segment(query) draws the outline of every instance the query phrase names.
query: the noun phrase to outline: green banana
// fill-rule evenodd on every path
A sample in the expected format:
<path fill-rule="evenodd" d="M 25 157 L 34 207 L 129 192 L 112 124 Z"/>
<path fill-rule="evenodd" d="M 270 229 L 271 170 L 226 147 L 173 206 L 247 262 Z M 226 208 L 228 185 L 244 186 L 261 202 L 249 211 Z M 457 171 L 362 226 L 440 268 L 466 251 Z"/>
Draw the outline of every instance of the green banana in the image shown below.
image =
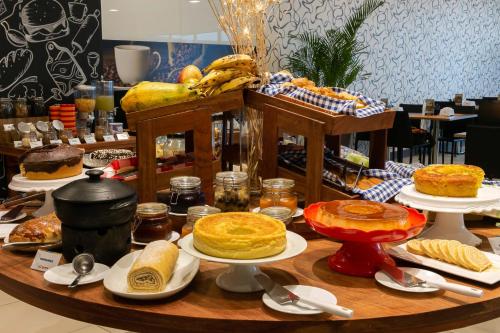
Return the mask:
<path fill-rule="evenodd" d="M 213 70 L 217 69 L 234 68 L 247 67 L 251 68 L 255 66 L 255 62 L 250 56 L 243 54 L 233 54 L 218 59 L 214 61 L 208 66 L 203 70 L 206 74 Z"/>
<path fill-rule="evenodd" d="M 243 76 L 247 75 L 247 72 L 244 72 L 238 69 L 229 68 L 227 69 L 222 69 L 212 70 L 197 83 L 192 86 L 192 88 L 202 88 L 202 89 L 211 87 L 219 85 L 223 83 L 231 80 L 237 77 Z"/>
<path fill-rule="evenodd" d="M 240 89 L 242 89 L 250 84 L 256 83 L 260 80 L 256 77 L 252 76 L 244 76 L 242 77 L 238 77 L 230 81 L 223 84 L 212 92 L 211 92 L 210 96 L 213 96 L 218 95 L 222 93 Z"/>
<path fill-rule="evenodd" d="M 122 109 L 126 112 L 130 112 L 141 111 L 147 109 L 155 108 L 179 103 L 197 99 L 200 97 L 200 92 L 189 88 L 189 84 L 183 84 L 143 81 L 130 89 L 121 100 Z"/>

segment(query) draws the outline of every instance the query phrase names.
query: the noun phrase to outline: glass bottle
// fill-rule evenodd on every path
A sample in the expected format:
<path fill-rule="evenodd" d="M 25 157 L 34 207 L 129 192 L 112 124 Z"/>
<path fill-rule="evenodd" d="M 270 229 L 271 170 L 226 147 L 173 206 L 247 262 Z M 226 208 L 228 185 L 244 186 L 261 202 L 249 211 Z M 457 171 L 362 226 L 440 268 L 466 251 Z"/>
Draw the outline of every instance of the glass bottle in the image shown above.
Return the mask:
<path fill-rule="evenodd" d="M 274 178 L 270 179 L 263 180 L 263 190 L 259 205 L 261 209 L 268 207 L 276 206 L 280 206 L 287 207 L 292 210 L 292 214 L 296 212 L 297 206 L 297 195 L 293 191 L 294 186 L 295 184 L 294 180 L 283 178 Z"/>
<path fill-rule="evenodd" d="M 11 99 L 9 98 L 0 98 L 0 118 L 6 119 L 7 118 L 13 118 L 15 114 L 14 109 L 14 107 Z"/>
<path fill-rule="evenodd" d="M 216 173 L 215 198 L 215 207 L 219 208 L 223 212 L 236 212 L 234 211 L 248 212 L 249 210 L 250 197 L 248 183 L 248 175 L 244 172 L 238 172 L 227 171 L 223 172 Z"/>
<path fill-rule="evenodd" d="M 204 196 L 201 191 L 201 179 L 197 177 L 188 176 L 172 177 L 170 183 L 170 193 L 169 204 L 172 213 L 181 214 L 186 214 L 189 207 L 204 204 Z"/>
<path fill-rule="evenodd" d="M 191 233 L 197 220 L 198 220 L 202 217 L 222 212 L 219 208 L 209 206 L 193 206 L 188 208 L 187 215 L 187 219 L 186 224 L 182 227 L 181 238 Z"/>

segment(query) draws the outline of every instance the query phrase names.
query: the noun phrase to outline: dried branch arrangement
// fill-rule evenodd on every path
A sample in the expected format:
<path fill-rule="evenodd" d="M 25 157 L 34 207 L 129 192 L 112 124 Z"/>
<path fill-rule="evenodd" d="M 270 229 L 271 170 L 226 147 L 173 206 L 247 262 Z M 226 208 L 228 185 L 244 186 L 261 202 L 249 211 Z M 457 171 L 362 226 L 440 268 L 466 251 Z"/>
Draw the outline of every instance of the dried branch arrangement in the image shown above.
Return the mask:
<path fill-rule="evenodd" d="M 268 65 L 265 38 L 268 9 L 280 0 L 208 0 L 213 12 L 216 17 L 221 28 L 227 35 L 235 54 L 246 54 L 252 57 L 256 62 L 259 75 L 263 84 L 266 80 L 267 74 L 269 70 Z M 259 175 L 260 163 L 262 156 L 262 112 L 251 108 L 247 108 L 245 114 L 246 126 L 248 131 L 247 144 L 247 172 L 249 177 L 251 191 L 260 191 L 260 180 Z"/>

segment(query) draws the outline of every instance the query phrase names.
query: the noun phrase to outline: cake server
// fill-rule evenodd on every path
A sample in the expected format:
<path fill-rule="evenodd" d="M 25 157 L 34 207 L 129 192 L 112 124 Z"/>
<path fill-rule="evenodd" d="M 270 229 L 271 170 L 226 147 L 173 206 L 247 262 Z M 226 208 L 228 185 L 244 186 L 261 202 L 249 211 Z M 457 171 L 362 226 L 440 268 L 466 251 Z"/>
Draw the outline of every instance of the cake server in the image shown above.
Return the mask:
<path fill-rule="evenodd" d="M 292 304 L 296 304 L 299 300 L 303 303 L 314 307 L 325 312 L 347 318 L 351 318 L 354 310 L 333 304 L 326 304 L 310 299 L 300 297 L 272 280 L 267 275 L 261 274 L 257 274 L 254 276 L 257 281 L 265 290 L 271 299 L 281 305 Z"/>
<path fill-rule="evenodd" d="M 382 263 L 380 268 L 384 272 L 393 280 L 397 283 L 404 287 L 410 288 L 413 287 L 431 287 L 449 291 L 461 294 L 466 296 L 477 297 L 482 297 L 483 293 L 483 290 L 462 285 L 453 283 L 446 282 L 426 281 L 415 276 L 402 270 L 395 266 L 387 263 Z"/>
<path fill-rule="evenodd" d="M 1 217 L 0 216 L 0 221 L 9 221 L 14 219 L 19 215 L 21 211 L 24 207 L 24 205 L 19 205 L 13 208 Z"/>

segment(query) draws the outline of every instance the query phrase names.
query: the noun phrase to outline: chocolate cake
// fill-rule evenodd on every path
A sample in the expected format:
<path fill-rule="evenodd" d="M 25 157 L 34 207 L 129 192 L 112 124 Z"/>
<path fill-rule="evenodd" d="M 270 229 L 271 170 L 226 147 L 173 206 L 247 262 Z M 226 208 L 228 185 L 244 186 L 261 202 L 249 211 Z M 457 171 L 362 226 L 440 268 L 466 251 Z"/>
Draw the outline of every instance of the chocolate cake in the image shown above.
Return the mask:
<path fill-rule="evenodd" d="M 20 164 L 21 174 L 27 178 L 33 180 L 45 180 L 66 178 L 81 174 L 83 167 L 83 150 L 65 144 L 61 145 L 52 144 L 41 147 L 39 147 L 26 151 L 20 158 Z"/>

